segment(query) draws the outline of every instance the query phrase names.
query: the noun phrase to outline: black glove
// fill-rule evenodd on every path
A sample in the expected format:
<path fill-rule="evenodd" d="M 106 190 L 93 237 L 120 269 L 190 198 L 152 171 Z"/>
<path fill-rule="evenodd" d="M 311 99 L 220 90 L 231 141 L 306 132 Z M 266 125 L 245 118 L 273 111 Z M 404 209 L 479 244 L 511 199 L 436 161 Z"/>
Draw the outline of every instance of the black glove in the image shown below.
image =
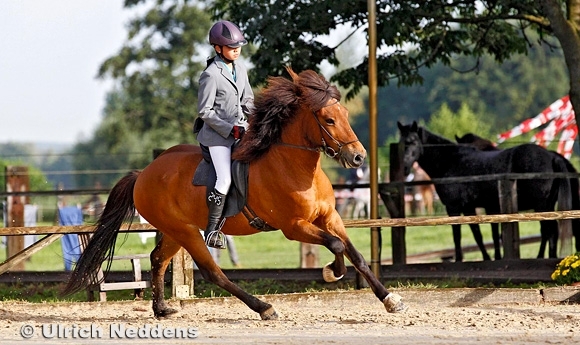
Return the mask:
<path fill-rule="evenodd" d="M 242 126 L 233 126 L 231 133 L 235 139 L 241 139 L 243 136 L 245 132 L 245 128 Z"/>

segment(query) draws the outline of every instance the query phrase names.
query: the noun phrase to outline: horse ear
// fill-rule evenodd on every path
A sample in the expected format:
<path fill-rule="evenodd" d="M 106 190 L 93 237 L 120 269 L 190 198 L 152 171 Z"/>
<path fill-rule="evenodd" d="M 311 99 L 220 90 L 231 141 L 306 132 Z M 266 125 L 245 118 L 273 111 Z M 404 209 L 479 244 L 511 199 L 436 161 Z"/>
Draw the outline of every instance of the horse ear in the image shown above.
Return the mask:
<path fill-rule="evenodd" d="M 294 82 L 297 78 L 298 80 L 298 74 L 295 73 L 290 65 L 286 66 L 285 67 L 285 68 L 291 77 Z"/>
<path fill-rule="evenodd" d="M 412 125 L 411 126 L 411 130 L 415 132 L 417 131 L 418 127 L 418 125 L 416 121 L 413 121 Z"/>
<path fill-rule="evenodd" d="M 397 121 L 397 125 L 399 130 L 402 131 L 404 126 L 402 125 L 400 121 Z"/>
<path fill-rule="evenodd" d="M 459 138 L 456 134 L 455 137 L 456 142 L 458 142 L 459 143 L 461 139 L 462 138 Z"/>

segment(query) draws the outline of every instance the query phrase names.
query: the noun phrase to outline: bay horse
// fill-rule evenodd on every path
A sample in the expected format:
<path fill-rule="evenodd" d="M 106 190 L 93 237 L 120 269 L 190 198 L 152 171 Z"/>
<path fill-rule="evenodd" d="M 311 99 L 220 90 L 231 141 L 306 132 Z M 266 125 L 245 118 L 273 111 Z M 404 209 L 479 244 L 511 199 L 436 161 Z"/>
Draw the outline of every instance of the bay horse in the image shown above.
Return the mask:
<path fill-rule="evenodd" d="M 546 150 L 534 144 L 526 144 L 499 151 L 481 151 L 471 146 L 461 145 L 430 132 L 414 122 L 410 125 L 398 124 L 400 135 L 400 143 L 404 145 L 403 166 L 407 175 L 415 161 L 433 178 L 441 178 L 511 173 L 552 172 L 566 172 L 566 164 L 560 160 L 556 160 L 552 154 L 545 154 Z M 477 207 L 484 207 L 489 214 L 500 214 L 499 196 L 497 181 L 492 180 L 446 184 L 436 184 L 435 187 L 441 201 L 445 206 L 449 216 L 473 216 Z M 560 209 L 571 210 L 571 187 L 568 179 L 523 179 L 517 182 L 518 210 L 553 211 L 557 201 Z M 455 261 L 462 261 L 461 237 L 460 224 L 452 225 L 455 248 Z M 469 224 L 472 232 L 485 260 L 490 260 L 484 245 L 479 224 Z M 500 249 L 497 245 L 495 259 L 501 258 Z M 492 235 L 499 240 L 499 232 Z M 551 257 L 557 256 L 555 251 L 550 253 Z M 535 205 L 529 204 L 533 200 Z"/>
<path fill-rule="evenodd" d="M 549 255 L 554 255 L 557 251 L 557 243 L 559 235 L 558 224 L 556 220 L 545 220 L 541 222 L 541 239 L 540 246 L 537 258 L 544 258 L 546 245 L 549 244 Z M 482 151 L 496 151 L 500 150 L 494 143 L 489 140 L 472 133 L 467 133 L 461 137 L 455 136 L 457 143 L 470 145 Z M 570 178 L 572 210 L 580 210 L 580 188 L 578 178 Z M 555 160 L 561 160 L 566 166 L 567 172 L 573 173 L 577 173 L 577 171 L 567 158 L 554 151 L 546 150 L 547 153 L 553 155 Z M 572 229 L 574 237 L 577 238 L 580 236 L 580 219 L 572 219 Z M 575 245 L 576 252 L 580 251 L 580 241 L 576 240 Z M 491 223 L 492 233 L 495 226 L 497 231 L 498 223 Z M 559 182 L 554 181 L 555 185 Z M 535 201 L 530 200 L 531 204 Z M 496 240 L 494 237 L 494 244 Z"/>
<path fill-rule="evenodd" d="M 287 239 L 324 246 L 334 254 L 334 261 L 326 265 L 322 270 L 325 281 L 337 281 L 346 273 L 344 255 L 368 282 L 376 297 L 381 301 L 388 312 L 403 312 L 408 308 L 401 300 L 401 296 L 388 291 L 372 272 L 362 256 L 349 239 L 341 217 L 335 209 L 335 199 L 332 185 L 321 167 L 321 152 L 325 153 L 346 168 L 356 168 L 364 163 L 366 151 L 349 124 L 347 109 L 340 103 L 341 93 L 321 75 L 309 69 L 298 74 L 288 67 L 289 79 L 282 77 L 269 77 L 267 86 L 256 96 L 255 107 L 249 117 L 249 128 L 233 155 L 236 160 L 249 163 L 246 207 L 272 229 L 280 229 Z M 207 223 L 206 187 L 191 184 L 194 173 L 202 160 L 202 151 L 199 146 L 182 144 L 167 149 L 141 171 L 131 172 L 120 180 L 111 191 L 103 213 L 96 223 L 96 229 L 62 293 L 69 294 L 84 289 L 95 281 L 95 274 L 105 260 L 109 271 L 119 227 L 135 210 L 164 235 L 151 253 L 152 308 L 155 317 L 160 318 L 176 313 L 175 309 L 169 308 L 164 299 L 164 274 L 171 259 L 182 246 L 189 253 L 205 279 L 214 283 L 239 299 L 264 320 L 278 319 L 278 315 L 273 306 L 257 298 L 230 281 L 213 259 L 200 232 Z M 250 235 L 258 232 L 243 212 L 227 218 L 221 231 L 229 235 Z"/>

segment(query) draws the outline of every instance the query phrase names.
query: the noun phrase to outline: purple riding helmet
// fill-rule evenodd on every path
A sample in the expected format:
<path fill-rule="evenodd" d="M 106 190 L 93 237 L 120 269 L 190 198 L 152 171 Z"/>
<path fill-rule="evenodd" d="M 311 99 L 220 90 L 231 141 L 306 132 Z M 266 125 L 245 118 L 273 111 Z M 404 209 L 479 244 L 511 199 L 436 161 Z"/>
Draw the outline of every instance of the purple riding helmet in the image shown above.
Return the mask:
<path fill-rule="evenodd" d="M 233 22 L 225 21 L 219 21 L 212 26 L 209 33 L 209 40 L 211 45 L 226 46 L 232 48 L 236 48 L 247 44 L 247 40 L 245 39 L 243 34 L 241 30 Z"/>

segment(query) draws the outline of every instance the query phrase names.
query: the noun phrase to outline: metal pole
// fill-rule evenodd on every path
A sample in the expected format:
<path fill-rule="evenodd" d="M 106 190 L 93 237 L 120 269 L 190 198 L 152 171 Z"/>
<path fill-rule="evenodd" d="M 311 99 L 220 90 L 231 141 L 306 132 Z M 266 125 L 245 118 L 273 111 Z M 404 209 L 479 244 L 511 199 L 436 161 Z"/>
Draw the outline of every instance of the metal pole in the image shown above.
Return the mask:
<path fill-rule="evenodd" d="M 376 0 L 367 0 L 368 14 L 368 44 L 369 48 L 368 67 L 369 108 L 369 131 L 370 129 L 369 139 L 370 183 L 370 219 L 378 219 L 378 160 L 377 137 L 377 84 L 376 43 L 377 39 L 376 24 Z M 380 227 L 371 227 L 371 269 L 377 278 L 380 278 Z"/>

